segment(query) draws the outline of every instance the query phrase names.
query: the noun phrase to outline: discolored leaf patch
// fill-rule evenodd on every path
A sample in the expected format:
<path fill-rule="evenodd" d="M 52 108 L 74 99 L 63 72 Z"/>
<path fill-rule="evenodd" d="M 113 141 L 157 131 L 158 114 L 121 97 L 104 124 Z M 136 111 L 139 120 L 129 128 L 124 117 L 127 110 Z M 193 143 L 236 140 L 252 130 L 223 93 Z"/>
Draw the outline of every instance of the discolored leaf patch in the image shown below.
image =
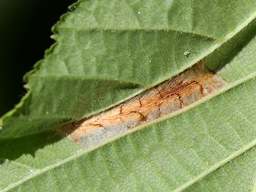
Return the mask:
<path fill-rule="evenodd" d="M 226 82 L 217 74 L 208 70 L 204 65 L 202 61 L 200 61 L 190 68 L 181 73 L 142 93 L 129 100 L 124 102 L 117 106 L 92 117 L 88 118 L 62 126 L 60 130 L 68 135 L 68 137 L 86 148 L 90 147 L 103 141 L 109 138 L 117 135 L 125 131 L 171 113 L 187 106 L 195 102 L 221 88 L 226 85 Z"/>

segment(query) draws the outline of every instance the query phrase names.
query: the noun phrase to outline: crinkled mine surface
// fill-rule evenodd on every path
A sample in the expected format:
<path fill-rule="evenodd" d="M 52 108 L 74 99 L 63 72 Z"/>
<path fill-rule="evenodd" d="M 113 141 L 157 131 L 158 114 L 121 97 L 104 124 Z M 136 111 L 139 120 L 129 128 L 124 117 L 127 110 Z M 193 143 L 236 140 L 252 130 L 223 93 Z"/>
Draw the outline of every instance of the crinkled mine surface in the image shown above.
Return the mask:
<path fill-rule="evenodd" d="M 206 69 L 202 61 L 201 61 L 190 68 L 168 80 L 156 86 L 113 108 L 103 112 L 90 118 L 83 119 L 77 122 L 67 124 L 61 127 L 61 131 L 68 134 L 68 137 L 84 147 L 90 147 L 127 130 L 143 124 L 178 110 L 191 104 L 205 96 L 223 87 L 226 83 L 219 75 Z"/>

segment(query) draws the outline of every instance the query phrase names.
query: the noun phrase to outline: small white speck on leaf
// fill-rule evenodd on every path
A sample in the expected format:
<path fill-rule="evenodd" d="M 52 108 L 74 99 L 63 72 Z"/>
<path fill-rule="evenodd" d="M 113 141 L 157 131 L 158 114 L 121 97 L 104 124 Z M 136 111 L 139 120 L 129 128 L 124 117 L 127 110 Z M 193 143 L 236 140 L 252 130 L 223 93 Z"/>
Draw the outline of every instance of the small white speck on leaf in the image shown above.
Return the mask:
<path fill-rule="evenodd" d="M 184 56 L 187 56 L 191 53 L 189 51 L 185 51 L 184 54 Z"/>

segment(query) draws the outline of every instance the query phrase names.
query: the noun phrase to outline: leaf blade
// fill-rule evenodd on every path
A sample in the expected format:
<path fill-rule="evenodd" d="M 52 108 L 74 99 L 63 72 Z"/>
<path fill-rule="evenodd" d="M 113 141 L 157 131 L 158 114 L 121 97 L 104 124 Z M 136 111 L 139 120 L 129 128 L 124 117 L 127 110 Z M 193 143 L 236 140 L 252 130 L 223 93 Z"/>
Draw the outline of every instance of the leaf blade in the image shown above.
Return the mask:
<path fill-rule="evenodd" d="M 226 66 L 218 71 L 229 83 L 228 87 L 220 92 L 185 109 L 163 119 L 136 129 L 125 134 L 111 139 L 91 150 L 83 150 L 77 145 L 64 138 L 54 135 L 54 132 L 42 133 L 21 138 L 0 141 L 1 174 L 0 188 L 4 190 L 23 190 L 27 191 L 36 189 L 40 191 L 50 190 L 55 191 L 62 191 L 68 189 L 85 191 L 114 189 L 113 191 L 157 190 L 162 189 L 166 191 L 178 189 L 190 182 L 191 177 L 196 177 L 208 170 L 213 171 L 189 187 L 185 186 L 186 190 L 191 191 L 203 189 L 210 191 L 215 190 L 222 191 L 251 190 L 253 186 L 253 179 L 255 175 L 255 143 L 255 113 L 256 109 L 255 92 L 255 48 L 255 19 L 252 22 L 250 9 L 245 14 L 246 22 L 239 19 L 233 23 L 242 23 L 243 28 L 249 32 L 234 37 L 234 41 L 230 40 L 231 35 L 222 41 L 230 45 L 228 46 L 222 45 L 219 50 L 214 50 L 219 46 L 210 43 L 214 48 L 204 54 L 208 55 L 214 51 L 206 60 L 211 67 Z M 180 51 L 180 56 L 184 61 L 179 70 L 172 71 L 173 74 L 193 64 L 193 60 L 199 59 L 204 55 L 200 52 L 193 58 L 185 59 L 184 52 Z M 232 30 L 224 33 L 228 26 L 224 26 L 222 30 L 208 34 L 214 37 L 223 38 L 219 33 L 227 34 L 236 34 L 239 30 L 235 32 Z M 233 158 L 231 163 L 227 163 L 214 171 L 210 169 L 228 159 Z M 13 170 L 22 175 L 19 177 L 5 177 Z M 237 157 L 235 155 L 239 149 L 249 148 L 244 153 Z M 236 15 L 241 15 L 244 10 L 242 8 Z M 247 41 L 238 41 L 245 36 Z M 251 21 L 249 26 L 244 25 L 247 21 Z M 5 159 L 9 159 L 10 164 L 6 164 Z M 19 149 L 20 153 L 10 152 Z M 38 171 L 31 173 L 29 169 Z M 103 178 L 98 181 L 94 178 Z M 248 1 L 252 4 L 256 1 Z M 139 90 L 142 88 L 134 86 Z M 42 182 L 48 184 L 43 186 Z"/>

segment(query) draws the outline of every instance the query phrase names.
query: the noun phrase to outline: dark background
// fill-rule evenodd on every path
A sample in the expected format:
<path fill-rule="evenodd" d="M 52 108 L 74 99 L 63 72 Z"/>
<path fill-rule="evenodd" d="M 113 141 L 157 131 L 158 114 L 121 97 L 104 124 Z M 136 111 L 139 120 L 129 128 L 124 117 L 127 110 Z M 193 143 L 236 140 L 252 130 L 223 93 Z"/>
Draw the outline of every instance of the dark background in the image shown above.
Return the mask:
<path fill-rule="evenodd" d="M 31 70 L 33 66 L 38 60 L 43 59 L 44 51 L 50 47 L 55 41 L 49 38 L 52 35 L 51 28 L 59 19 L 61 15 L 68 11 L 68 6 L 75 2 L 77 0 L 0 0 L 0 117 L 9 110 L 10 110 L 19 102 L 21 98 L 27 91 L 23 88 L 24 83 L 22 78 L 25 73 Z"/>

